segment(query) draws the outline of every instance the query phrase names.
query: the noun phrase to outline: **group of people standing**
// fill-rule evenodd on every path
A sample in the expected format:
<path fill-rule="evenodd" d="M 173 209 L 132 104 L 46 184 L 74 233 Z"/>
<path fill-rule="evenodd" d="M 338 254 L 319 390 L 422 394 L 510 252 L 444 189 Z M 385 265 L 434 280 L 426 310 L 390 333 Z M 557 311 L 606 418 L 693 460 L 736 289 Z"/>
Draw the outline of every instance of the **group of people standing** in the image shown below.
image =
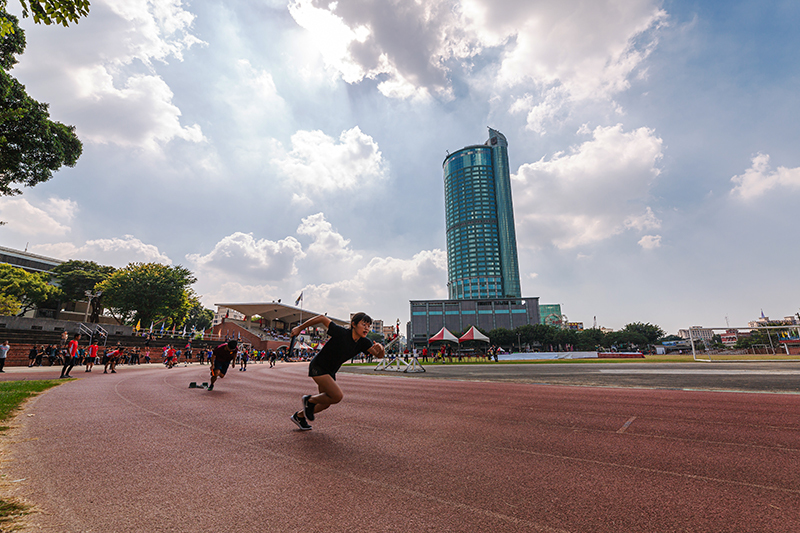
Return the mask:
<path fill-rule="evenodd" d="M 67 343 L 65 355 L 63 357 L 63 364 L 60 378 L 71 378 L 70 371 L 76 366 L 83 364 L 86 366 L 85 372 L 92 372 L 93 367 L 101 359 L 98 355 L 100 351 L 100 346 L 96 343 L 90 344 L 86 349 L 79 347 L 79 341 L 82 335 L 78 333 Z M 116 373 L 116 367 L 121 361 L 130 364 L 140 364 L 139 360 L 140 356 L 138 347 L 126 356 L 126 348 L 117 343 L 115 347 L 111 349 L 103 348 L 102 363 L 104 366 L 104 373 Z M 149 351 L 146 356 L 146 362 L 150 363 Z"/>

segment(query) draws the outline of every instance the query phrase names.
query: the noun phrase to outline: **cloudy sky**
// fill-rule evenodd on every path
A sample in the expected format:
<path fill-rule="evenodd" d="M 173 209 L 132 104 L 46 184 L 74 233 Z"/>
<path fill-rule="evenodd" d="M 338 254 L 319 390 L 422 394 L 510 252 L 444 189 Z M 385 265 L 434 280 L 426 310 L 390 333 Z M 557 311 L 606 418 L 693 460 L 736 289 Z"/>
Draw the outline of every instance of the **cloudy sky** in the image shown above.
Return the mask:
<path fill-rule="evenodd" d="M 652 322 L 671 332 L 692 325 L 741 325 L 759 316 L 782 317 L 800 311 L 800 286 L 793 277 L 800 253 L 795 241 L 800 199 L 800 31 L 800 5 L 796 1 L 512 0 L 287 0 L 93 0 L 90 16 L 70 28 L 38 26 L 24 19 L 28 48 L 13 71 L 34 98 L 49 103 L 53 119 L 76 126 L 85 150 L 76 167 L 59 171 L 51 181 L 0 201 L 0 244 L 62 259 L 86 259 L 120 267 L 132 261 L 157 261 L 193 269 L 204 304 L 281 300 L 292 303 L 303 290 L 305 308 L 341 317 L 362 309 L 389 323 L 408 321 L 409 300 L 447 297 L 442 162 L 447 152 L 486 141 L 490 125 L 508 138 L 523 295 L 562 305 L 568 319 L 617 329 L 632 321 Z"/>

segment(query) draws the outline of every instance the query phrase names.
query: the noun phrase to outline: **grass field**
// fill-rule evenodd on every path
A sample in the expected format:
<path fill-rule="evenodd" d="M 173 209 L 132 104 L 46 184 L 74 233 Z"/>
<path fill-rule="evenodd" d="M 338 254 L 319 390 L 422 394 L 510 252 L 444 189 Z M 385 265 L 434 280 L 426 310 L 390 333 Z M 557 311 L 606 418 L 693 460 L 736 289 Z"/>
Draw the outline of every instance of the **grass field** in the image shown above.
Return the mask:
<path fill-rule="evenodd" d="M 66 380 L 40 380 L 38 381 L 12 381 L 0 382 L 0 433 L 10 428 L 5 424 L 16 412 L 25 400 L 50 388 Z M 25 514 L 26 510 L 25 506 L 13 501 L 0 500 L 0 531 L 12 531 L 16 529 L 13 524 L 14 519 Z"/>

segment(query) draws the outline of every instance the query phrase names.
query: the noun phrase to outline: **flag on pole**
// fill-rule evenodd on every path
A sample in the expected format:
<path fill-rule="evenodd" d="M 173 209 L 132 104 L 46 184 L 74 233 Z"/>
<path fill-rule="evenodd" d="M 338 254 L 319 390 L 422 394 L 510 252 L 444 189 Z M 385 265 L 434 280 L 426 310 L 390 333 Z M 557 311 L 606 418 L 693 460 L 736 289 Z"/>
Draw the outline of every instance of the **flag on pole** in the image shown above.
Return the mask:
<path fill-rule="evenodd" d="M 152 320 L 151 323 L 151 325 L 149 329 L 149 333 L 152 334 L 153 332 L 153 328 L 154 324 Z"/>
<path fill-rule="evenodd" d="M 295 305 L 299 305 L 300 303 L 303 299 L 303 292 L 302 290 L 299 296 L 295 302 Z"/>
<path fill-rule="evenodd" d="M 160 334 L 162 334 L 163 336 L 164 331 L 165 321 L 163 322 L 162 323 L 160 329 Z"/>
<path fill-rule="evenodd" d="M 186 326 L 184 325 L 182 333 L 181 337 L 182 336 L 183 338 L 186 334 Z"/>
<path fill-rule="evenodd" d="M 135 327 L 135 331 L 138 332 L 140 331 L 141 320 L 139 320 L 136 325 Z"/>

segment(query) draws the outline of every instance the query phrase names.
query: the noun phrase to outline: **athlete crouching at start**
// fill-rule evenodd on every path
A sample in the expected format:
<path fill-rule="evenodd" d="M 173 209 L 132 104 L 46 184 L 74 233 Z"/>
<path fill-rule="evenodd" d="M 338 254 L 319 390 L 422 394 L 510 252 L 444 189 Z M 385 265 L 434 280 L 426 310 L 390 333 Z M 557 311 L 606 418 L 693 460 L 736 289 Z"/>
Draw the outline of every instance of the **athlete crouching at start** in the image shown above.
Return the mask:
<path fill-rule="evenodd" d="M 220 345 L 213 349 L 210 363 L 211 365 L 211 380 L 207 391 L 213 390 L 216 380 L 225 376 L 231 362 L 235 359 L 237 352 L 237 340 L 231 340 L 226 343 Z"/>
<path fill-rule="evenodd" d="M 363 312 L 354 314 L 349 329 L 339 326 L 323 315 L 319 315 L 292 329 L 291 336 L 296 337 L 306 328 L 321 324 L 325 327 L 330 338 L 321 350 L 309 363 L 309 376 L 315 381 L 319 392 L 315 395 L 306 395 L 302 397 L 303 409 L 293 414 L 291 420 L 302 430 L 312 429 L 308 422 L 314 420 L 316 414 L 341 401 L 343 397 L 343 392 L 336 382 L 336 373 L 343 363 L 364 352 L 381 359 L 384 355 L 384 347 L 380 344 L 374 343 L 367 338 L 373 320 Z"/>

